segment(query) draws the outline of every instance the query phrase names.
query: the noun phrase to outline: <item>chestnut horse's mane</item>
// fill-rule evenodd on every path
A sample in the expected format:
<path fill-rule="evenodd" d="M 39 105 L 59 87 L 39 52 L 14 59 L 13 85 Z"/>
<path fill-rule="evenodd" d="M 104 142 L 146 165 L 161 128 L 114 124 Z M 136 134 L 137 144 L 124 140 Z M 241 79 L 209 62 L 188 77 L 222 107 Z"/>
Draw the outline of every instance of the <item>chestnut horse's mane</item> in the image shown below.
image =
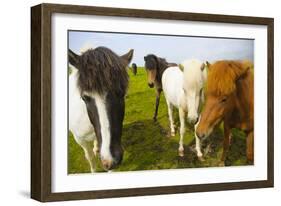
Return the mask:
<path fill-rule="evenodd" d="M 253 67 L 253 64 L 249 61 L 235 61 L 221 60 L 223 61 L 218 61 L 213 64 L 210 66 L 207 81 L 207 92 L 209 93 L 213 93 L 221 96 L 230 94 L 236 90 L 236 81 L 251 68 Z"/>

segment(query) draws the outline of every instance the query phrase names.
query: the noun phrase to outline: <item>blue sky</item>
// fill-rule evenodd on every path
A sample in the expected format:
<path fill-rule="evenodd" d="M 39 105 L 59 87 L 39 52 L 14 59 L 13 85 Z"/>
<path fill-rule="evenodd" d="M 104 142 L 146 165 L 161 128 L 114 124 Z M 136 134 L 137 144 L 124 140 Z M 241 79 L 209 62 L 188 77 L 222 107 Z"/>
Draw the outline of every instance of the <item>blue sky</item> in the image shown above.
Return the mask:
<path fill-rule="evenodd" d="M 160 57 L 166 58 L 168 62 L 180 63 L 186 59 L 195 58 L 203 61 L 207 60 L 211 62 L 216 60 L 225 59 L 245 59 L 254 60 L 254 40 L 238 39 L 213 38 L 201 37 L 195 37 L 183 36 L 185 37 L 173 36 L 147 35 L 136 34 L 114 33 L 93 32 L 69 31 L 69 48 L 78 54 L 82 50 L 90 47 L 94 48 L 100 46 L 104 46 L 109 48 L 119 55 L 126 53 L 130 48 L 134 49 L 134 56 L 132 62 L 134 62 L 140 66 L 144 65 L 143 57 L 148 54 L 152 53 Z"/>

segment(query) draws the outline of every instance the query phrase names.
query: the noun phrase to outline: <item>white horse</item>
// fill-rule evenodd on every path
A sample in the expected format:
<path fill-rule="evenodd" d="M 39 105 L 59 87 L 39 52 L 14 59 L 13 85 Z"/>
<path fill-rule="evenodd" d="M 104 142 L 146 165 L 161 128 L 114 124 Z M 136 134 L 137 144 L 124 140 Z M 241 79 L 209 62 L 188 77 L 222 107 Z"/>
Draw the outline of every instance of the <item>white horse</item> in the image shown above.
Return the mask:
<path fill-rule="evenodd" d="M 194 59 L 190 60 L 187 60 L 182 63 L 183 71 L 178 67 L 170 67 L 164 71 L 162 78 L 163 89 L 166 100 L 167 105 L 171 131 L 171 135 L 174 136 L 175 134 L 175 129 L 173 117 L 173 107 L 177 107 L 179 111 L 180 127 L 180 136 L 179 147 L 178 151 L 180 156 L 184 156 L 183 138 L 185 131 L 185 118 L 187 113 L 187 118 L 189 122 L 193 124 L 197 122 L 198 118 L 198 109 L 200 100 L 200 96 L 202 103 L 204 100 L 203 87 L 207 77 L 206 64 Z M 202 153 L 200 149 L 200 142 L 198 138 L 196 138 L 196 148 L 198 157 L 202 157 Z"/>
<path fill-rule="evenodd" d="M 99 152 L 102 164 L 105 170 L 111 170 L 122 162 L 123 150 L 121 144 L 122 126 L 124 115 L 124 106 L 125 108 L 124 98 L 128 85 L 128 75 L 126 69 L 132 58 L 133 54 L 133 49 L 123 56 L 119 56 L 106 47 L 99 47 L 97 48 L 88 50 L 81 55 L 76 54 L 70 50 L 68 52 L 69 63 L 75 67 L 69 77 L 69 129 L 72 133 L 76 141 L 83 149 L 90 166 L 91 172 L 95 172 L 95 156 Z"/>

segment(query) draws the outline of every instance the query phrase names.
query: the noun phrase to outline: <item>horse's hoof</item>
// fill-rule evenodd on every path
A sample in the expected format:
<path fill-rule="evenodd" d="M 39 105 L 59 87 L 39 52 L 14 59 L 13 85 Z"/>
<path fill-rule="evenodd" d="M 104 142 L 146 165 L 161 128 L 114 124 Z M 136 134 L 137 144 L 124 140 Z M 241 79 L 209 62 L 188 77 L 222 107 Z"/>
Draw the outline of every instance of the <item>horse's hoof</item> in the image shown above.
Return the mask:
<path fill-rule="evenodd" d="M 198 160 L 201 162 L 205 162 L 206 161 L 204 157 L 202 156 L 198 156 Z"/>
<path fill-rule="evenodd" d="M 157 118 L 155 117 L 153 117 L 153 121 L 156 122 L 157 122 Z"/>
<path fill-rule="evenodd" d="M 180 150 L 179 148 L 178 154 L 180 157 L 184 157 L 184 150 Z"/>
<path fill-rule="evenodd" d="M 222 162 L 219 162 L 218 166 L 222 167 L 226 166 L 225 165 L 224 161 L 220 161 Z"/>
<path fill-rule="evenodd" d="M 208 144 L 203 152 L 204 152 L 204 155 L 206 155 L 210 153 L 212 153 L 211 144 Z"/>
<path fill-rule="evenodd" d="M 171 136 L 174 137 L 175 136 L 175 132 L 171 132 Z"/>

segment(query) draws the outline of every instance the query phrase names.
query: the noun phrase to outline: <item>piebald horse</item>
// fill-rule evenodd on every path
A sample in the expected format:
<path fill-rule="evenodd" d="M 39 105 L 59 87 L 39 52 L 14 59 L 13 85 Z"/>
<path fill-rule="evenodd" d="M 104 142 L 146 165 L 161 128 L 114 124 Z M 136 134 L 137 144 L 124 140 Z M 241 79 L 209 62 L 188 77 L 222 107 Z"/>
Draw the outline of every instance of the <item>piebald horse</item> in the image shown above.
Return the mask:
<path fill-rule="evenodd" d="M 155 87 L 156 93 L 156 97 L 155 110 L 153 118 L 154 121 L 158 120 L 157 119 L 158 109 L 159 105 L 160 97 L 162 90 L 162 84 L 161 79 L 164 71 L 169 67 L 173 66 L 177 66 L 177 64 L 173 63 L 169 63 L 163 58 L 157 57 L 156 55 L 152 54 L 148 54 L 148 55 L 144 57 L 145 64 L 145 68 L 147 73 L 148 86 L 151 88 Z"/>
<path fill-rule="evenodd" d="M 184 72 L 178 67 L 170 67 L 164 71 L 162 78 L 163 89 L 166 100 L 167 105 L 170 124 L 171 134 L 173 137 L 175 134 L 175 129 L 173 117 L 173 107 L 177 107 L 179 111 L 180 127 L 180 138 L 178 151 L 180 156 L 184 156 L 184 152 L 183 141 L 185 130 L 185 118 L 187 113 L 187 118 L 191 124 L 195 124 L 198 119 L 198 112 L 200 100 L 204 101 L 203 87 L 206 79 L 207 71 L 206 64 L 194 59 L 185 61 L 181 64 L 183 68 Z M 198 151 L 198 156 L 202 156 L 201 151 Z M 196 143 L 196 148 L 199 147 Z"/>
<path fill-rule="evenodd" d="M 223 153 L 222 153 L 220 165 L 223 166 L 225 161 L 231 138 L 231 128 L 238 128 L 245 132 L 247 137 L 246 141 L 247 147 L 246 153 L 248 162 L 252 164 L 254 160 L 254 98 L 254 90 L 253 64 L 248 61 L 219 61 L 208 65 L 209 70 L 208 70 L 206 98 L 206 102 L 196 129 L 196 135 L 201 139 L 208 137 L 216 126 L 223 122 L 224 130 Z"/>
<path fill-rule="evenodd" d="M 128 85 L 128 75 L 126 69 L 132 58 L 133 54 L 133 49 L 123 56 L 119 56 L 109 49 L 104 47 L 99 47 L 95 49 L 90 49 L 80 55 L 78 55 L 69 49 L 68 54 L 69 63 L 75 67 L 69 77 L 69 128 L 78 144 L 83 148 L 86 158 L 90 165 L 91 172 L 95 172 L 95 156 L 99 151 L 102 164 L 105 170 L 111 170 L 121 163 L 123 155 L 123 150 L 121 144 L 122 126 L 124 115 L 125 104 L 124 99 Z"/>

